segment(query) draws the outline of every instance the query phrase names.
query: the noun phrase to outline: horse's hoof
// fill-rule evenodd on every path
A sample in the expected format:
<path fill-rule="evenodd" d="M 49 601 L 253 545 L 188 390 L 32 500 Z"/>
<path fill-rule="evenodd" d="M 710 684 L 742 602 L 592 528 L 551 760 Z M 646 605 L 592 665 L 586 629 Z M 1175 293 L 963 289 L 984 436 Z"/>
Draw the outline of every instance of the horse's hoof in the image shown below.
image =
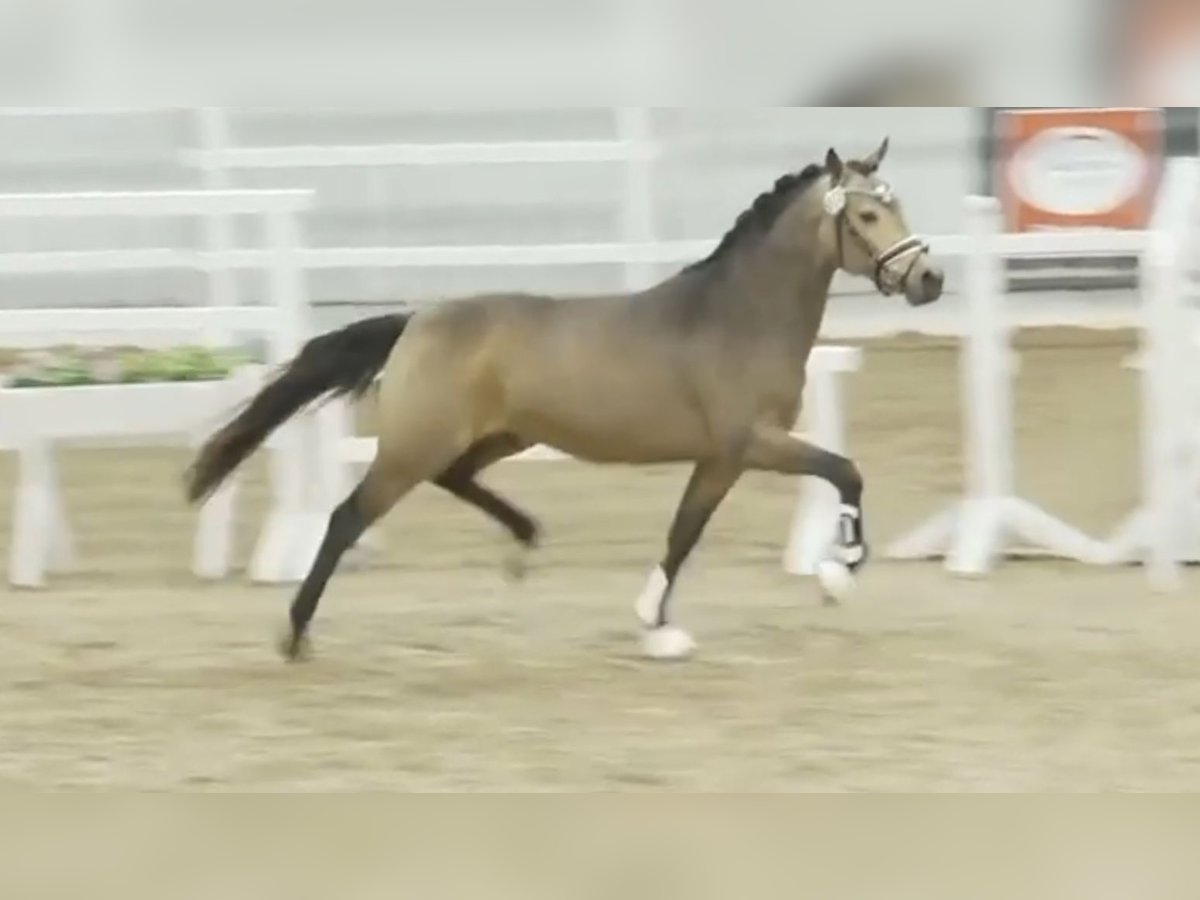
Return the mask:
<path fill-rule="evenodd" d="M 690 657 L 697 647 L 693 637 L 684 630 L 668 626 L 646 631 L 643 638 L 643 651 L 648 658 L 659 661 L 678 661 Z"/>
<path fill-rule="evenodd" d="M 519 583 L 525 580 L 529 572 L 529 558 L 532 549 L 523 545 L 516 545 L 507 552 L 503 561 L 503 571 L 506 580 L 511 583 Z"/>
<path fill-rule="evenodd" d="M 851 575 L 856 575 L 866 565 L 870 558 L 870 547 L 864 542 L 856 545 L 841 547 L 838 551 L 840 562 L 844 564 Z"/>
<path fill-rule="evenodd" d="M 854 591 L 856 584 L 852 570 L 844 563 L 830 558 L 819 562 L 816 573 L 826 605 L 835 605 L 850 596 Z"/>
<path fill-rule="evenodd" d="M 282 657 L 287 663 L 298 663 L 306 661 L 311 657 L 311 644 L 307 634 L 297 634 L 290 628 L 279 640 L 278 647 Z"/>

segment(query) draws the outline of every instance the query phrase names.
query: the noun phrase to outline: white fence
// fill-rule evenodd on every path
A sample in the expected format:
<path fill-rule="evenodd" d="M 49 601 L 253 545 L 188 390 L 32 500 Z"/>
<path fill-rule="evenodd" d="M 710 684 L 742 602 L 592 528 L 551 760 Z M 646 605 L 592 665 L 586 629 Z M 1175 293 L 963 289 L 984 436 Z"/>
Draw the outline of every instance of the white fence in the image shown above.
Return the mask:
<path fill-rule="evenodd" d="M 944 555 L 950 571 L 968 575 L 985 574 L 1012 545 L 1090 564 L 1146 562 L 1151 585 L 1168 591 L 1179 586 L 1178 565 L 1200 560 L 1200 388 L 1200 310 L 1188 309 L 1192 275 L 1187 262 L 1200 244 L 1200 160 L 1186 159 L 1171 162 L 1162 186 L 1158 214 L 1148 231 L 1002 234 L 998 204 L 992 197 L 967 199 L 968 235 L 953 243 L 967 253 L 965 336 L 961 389 L 967 481 L 964 499 L 892 544 L 886 554 L 896 559 L 921 559 Z M 1143 332 L 1143 506 L 1117 535 L 1107 541 L 1089 536 L 1014 495 L 1012 380 L 1017 362 L 1009 339 L 1015 324 L 1006 307 L 1002 261 L 1013 256 L 1137 255 L 1142 259 L 1143 303 L 1131 322 Z"/>
<path fill-rule="evenodd" d="M 199 111 L 203 149 L 185 154 L 185 159 L 203 173 L 205 185 L 216 190 L 231 186 L 233 174 L 240 170 L 355 169 L 366 167 L 415 167 L 446 170 L 536 164 L 551 166 L 607 162 L 621 167 L 624 173 L 619 234 L 607 243 L 464 246 L 378 247 L 351 246 L 305 249 L 301 263 L 309 270 L 426 267 L 539 267 L 557 265 L 619 264 L 624 267 L 626 289 L 634 290 L 645 286 L 653 277 L 649 265 L 695 259 L 707 242 L 664 242 L 657 240 L 650 169 L 659 152 L 651 127 L 651 111 L 644 108 L 614 108 L 614 140 L 563 140 L 451 143 L 414 143 L 383 145 L 242 147 L 233 143 L 227 113 L 211 108 Z M 223 248 L 230 242 L 230 223 L 218 219 L 209 235 L 214 248 Z M 451 180 L 452 171 L 430 174 Z"/>
<path fill-rule="evenodd" d="M 263 250 L 271 301 L 268 305 L 135 309 L 29 309 L 0 311 L 0 346 L 44 347 L 66 342 L 94 346 L 108 344 L 151 346 L 175 342 L 227 343 L 234 333 L 253 333 L 265 339 L 270 362 L 279 364 L 293 355 L 308 332 L 306 305 L 295 257 L 299 242 L 295 217 L 312 202 L 308 191 L 230 191 L 0 195 L 0 217 L 10 219 L 97 218 L 240 215 L 261 220 L 267 249 Z M 256 386 L 253 379 L 240 373 L 228 382 L 93 385 L 88 387 L 0 388 L 0 446 L 20 453 L 10 558 L 10 581 L 17 586 L 41 586 L 49 569 L 63 569 L 71 563 L 71 531 L 55 464 L 55 444 L 77 439 L 143 443 L 190 438 Z M 268 580 L 284 577 L 297 548 L 297 521 L 310 512 L 303 500 L 310 474 L 304 470 L 306 441 L 293 433 L 281 433 L 274 446 L 274 503 L 253 566 L 255 576 Z M 0 270 L 40 272 L 51 270 L 91 271 L 95 267 L 138 272 L 171 264 L 209 271 L 227 264 L 220 254 L 112 251 L 0 255 Z M 197 530 L 194 571 L 204 577 L 219 577 L 228 572 L 234 489 L 232 483 L 204 506 Z"/>

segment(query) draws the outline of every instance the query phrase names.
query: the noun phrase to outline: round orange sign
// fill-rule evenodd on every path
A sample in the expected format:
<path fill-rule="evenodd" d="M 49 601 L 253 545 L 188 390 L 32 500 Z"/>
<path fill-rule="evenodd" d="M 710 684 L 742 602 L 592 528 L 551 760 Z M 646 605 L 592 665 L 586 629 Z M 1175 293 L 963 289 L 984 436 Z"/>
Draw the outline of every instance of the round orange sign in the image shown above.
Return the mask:
<path fill-rule="evenodd" d="M 1162 165 L 1163 121 L 1158 109 L 1087 109 L 1010 110 L 1000 115 L 1001 156 L 1000 189 L 1009 227 L 1018 231 L 1046 228 L 1143 228 L 1148 222 Z"/>

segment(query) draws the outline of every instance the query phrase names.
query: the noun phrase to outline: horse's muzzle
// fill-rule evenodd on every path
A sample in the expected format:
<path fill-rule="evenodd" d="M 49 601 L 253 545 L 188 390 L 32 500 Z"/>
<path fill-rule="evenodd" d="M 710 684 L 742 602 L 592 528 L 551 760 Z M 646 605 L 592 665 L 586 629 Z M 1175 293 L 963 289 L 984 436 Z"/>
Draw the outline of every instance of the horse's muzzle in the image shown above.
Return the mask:
<path fill-rule="evenodd" d="M 938 268 L 927 265 L 921 265 L 919 273 L 912 273 L 915 277 L 907 278 L 905 286 L 905 295 L 911 306 L 922 306 L 936 301 L 942 296 L 944 285 L 944 273 Z"/>

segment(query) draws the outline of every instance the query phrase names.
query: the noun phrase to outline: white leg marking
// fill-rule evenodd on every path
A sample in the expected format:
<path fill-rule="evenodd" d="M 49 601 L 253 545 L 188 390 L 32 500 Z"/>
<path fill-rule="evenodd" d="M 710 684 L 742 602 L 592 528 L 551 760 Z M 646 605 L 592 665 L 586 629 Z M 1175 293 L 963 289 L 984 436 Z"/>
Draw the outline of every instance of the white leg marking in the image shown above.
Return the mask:
<path fill-rule="evenodd" d="M 695 649 L 695 641 L 686 631 L 672 626 L 658 627 L 662 606 L 666 599 L 669 587 L 667 576 L 661 567 L 657 567 L 651 574 L 635 605 L 637 616 L 647 629 L 643 637 L 643 648 L 645 655 L 654 660 L 680 660 L 689 657 Z"/>
<path fill-rule="evenodd" d="M 669 585 L 666 574 L 661 567 L 656 567 L 650 576 L 645 587 L 637 599 L 635 606 L 636 613 L 641 622 L 648 628 L 654 628 L 658 626 L 662 605 L 666 597 Z"/>
<path fill-rule="evenodd" d="M 685 659 L 692 654 L 696 646 L 694 639 L 684 630 L 669 626 L 646 631 L 643 640 L 643 650 L 650 659 L 665 661 Z"/>
<path fill-rule="evenodd" d="M 854 576 L 843 562 L 833 559 L 826 559 L 819 563 L 817 570 L 817 578 L 827 601 L 832 602 L 838 602 L 844 600 L 854 591 L 856 584 Z"/>

